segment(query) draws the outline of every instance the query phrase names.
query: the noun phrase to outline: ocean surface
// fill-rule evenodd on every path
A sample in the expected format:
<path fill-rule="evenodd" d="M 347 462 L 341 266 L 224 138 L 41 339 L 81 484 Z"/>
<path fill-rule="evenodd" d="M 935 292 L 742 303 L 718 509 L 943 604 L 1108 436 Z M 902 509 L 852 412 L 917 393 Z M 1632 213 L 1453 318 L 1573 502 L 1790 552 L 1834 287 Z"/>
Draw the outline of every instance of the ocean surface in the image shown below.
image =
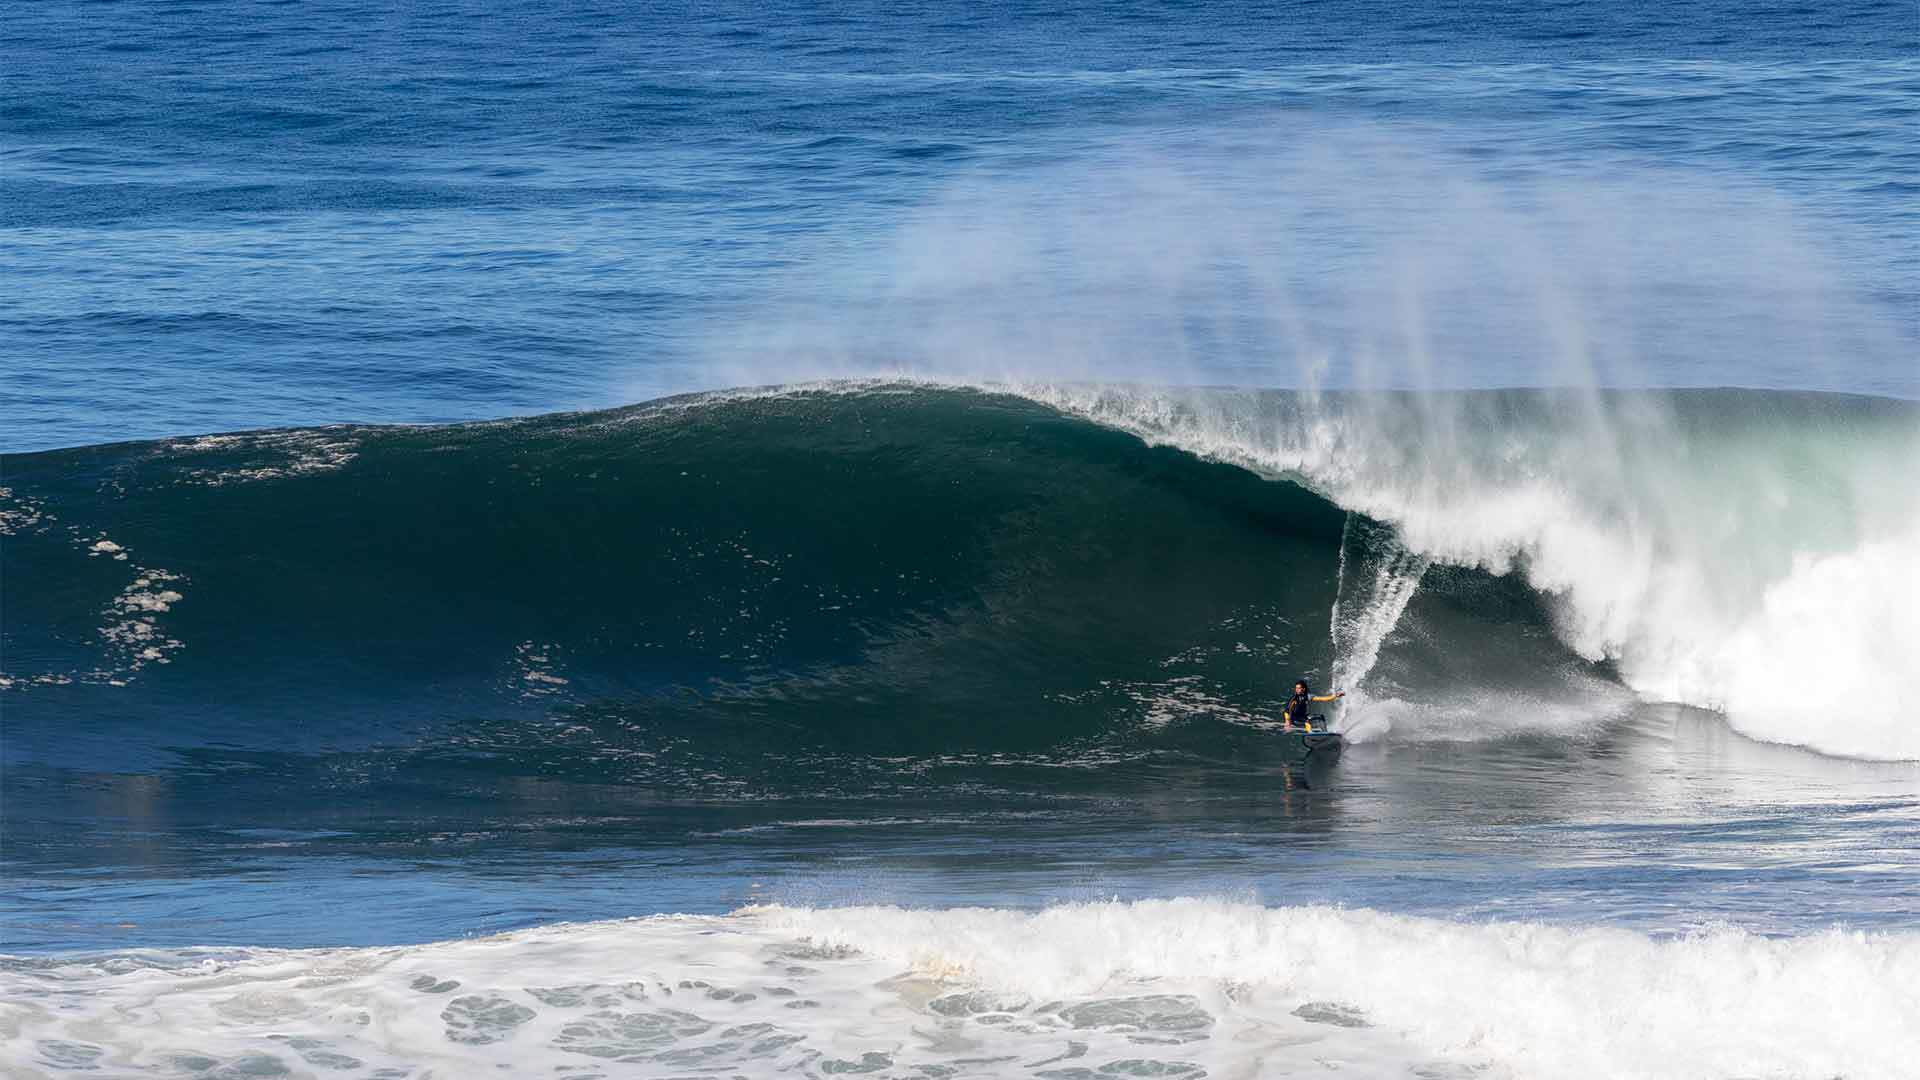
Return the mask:
<path fill-rule="evenodd" d="M 1138 1077 L 1909 1078 L 1920 1051 L 1920 23 L 1911 1 L 1453 4 L 277 3 L 120 2 L 19 4 L 0 9 L 0 1066 L 6 1077 Z M 1274 728 L 1295 678 L 1349 694 L 1326 709 L 1345 753 L 1297 757 Z"/>

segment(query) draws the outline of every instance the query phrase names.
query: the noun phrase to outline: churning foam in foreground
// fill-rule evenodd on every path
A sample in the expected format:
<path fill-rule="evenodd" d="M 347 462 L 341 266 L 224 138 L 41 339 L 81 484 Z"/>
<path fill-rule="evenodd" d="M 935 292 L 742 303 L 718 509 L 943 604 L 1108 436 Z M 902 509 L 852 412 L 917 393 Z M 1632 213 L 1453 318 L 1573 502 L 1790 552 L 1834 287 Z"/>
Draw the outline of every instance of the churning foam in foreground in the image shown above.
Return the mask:
<path fill-rule="evenodd" d="M 1627 1077 L 1897 1077 L 1920 1055 L 1920 936 L 1841 932 L 1774 940 L 1728 930 L 1660 942 L 1628 931 L 1517 924 L 1464 924 L 1324 907 L 1268 908 L 1202 899 L 1070 905 L 1040 911 L 758 908 L 723 917 L 676 916 L 539 929 L 484 939 L 377 949 L 144 951 L 123 955 L 0 960 L 0 1070 L 14 1076 L 85 1070 L 189 1076 L 288 1075 L 456 1077 L 480 1074 L 599 1076 L 864 1074 L 929 1077 L 1342 1076 Z"/>
<path fill-rule="evenodd" d="M 1299 480 L 1342 506 L 1391 524 L 1409 550 L 1439 562 L 1517 573 L 1555 600 L 1563 640 L 1588 660 L 1614 660 L 1628 685 L 1645 696 L 1724 711 L 1735 728 L 1753 737 L 1866 759 L 1920 760 L 1920 575 L 1920 491 L 1909 475 L 1920 454 L 1920 426 L 1913 411 L 1780 399 L 1782 415 L 1768 414 L 1766 395 L 1700 395 L 1687 402 L 1660 395 L 1569 394 L 1532 400 L 1459 394 L 1308 396 L 1038 383 L 1001 388 L 1208 458 Z"/>

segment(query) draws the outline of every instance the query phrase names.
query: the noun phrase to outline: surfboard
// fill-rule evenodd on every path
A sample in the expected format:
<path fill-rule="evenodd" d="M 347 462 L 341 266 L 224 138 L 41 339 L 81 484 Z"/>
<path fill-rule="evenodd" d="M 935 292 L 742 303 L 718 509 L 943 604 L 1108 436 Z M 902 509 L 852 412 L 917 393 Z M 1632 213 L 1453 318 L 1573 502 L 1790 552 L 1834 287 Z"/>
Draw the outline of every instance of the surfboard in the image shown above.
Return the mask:
<path fill-rule="evenodd" d="M 1344 741 L 1340 733 L 1320 731 L 1307 732 L 1295 729 L 1291 731 L 1282 730 L 1274 734 L 1285 747 L 1295 752 L 1300 758 L 1318 761 L 1329 761 L 1337 758 L 1343 749 Z"/>

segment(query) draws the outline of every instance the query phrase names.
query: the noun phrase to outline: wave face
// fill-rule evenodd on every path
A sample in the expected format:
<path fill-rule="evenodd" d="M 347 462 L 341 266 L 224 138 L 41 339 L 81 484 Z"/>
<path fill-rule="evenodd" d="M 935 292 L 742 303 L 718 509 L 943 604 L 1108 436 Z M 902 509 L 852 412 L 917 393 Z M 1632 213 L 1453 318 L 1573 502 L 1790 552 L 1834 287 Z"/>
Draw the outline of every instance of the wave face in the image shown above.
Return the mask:
<path fill-rule="evenodd" d="M 1550 600 L 1557 634 L 1576 654 L 1614 667 L 1625 684 L 1646 697 L 1722 710 L 1747 735 L 1861 758 L 1920 758 L 1920 735 L 1908 721 L 1920 695 L 1920 512 L 1920 491 L 1902 477 L 1920 457 L 1920 410 L 1909 403 L 1850 397 L 1743 392 L 1360 395 L 1334 398 L 1037 386 L 1026 389 L 1034 398 L 1206 457 L 1297 480 L 1339 505 L 1390 525 L 1401 548 L 1373 570 L 1374 604 L 1347 621 L 1398 605 L 1428 562 L 1519 575 Z"/>
<path fill-rule="evenodd" d="M 1329 395 L 1038 385 L 985 390 L 896 382 L 678 398 L 618 411 L 437 428 L 334 428 L 214 436 L 21 455 L 5 460 L 6 684 L 11 760 L 133 770 L 179 755 L 296 754 L 322 758 L 404 751 L 410 767 L 453 762 L 743 793 L 822 783 L 819 759 L 1019 755 L 1083 764 L 1182 743 L 1190 719 L 1260 723 L 1296 675 L 1340 675 L 1361 692 L 1345 719 L 1356 739 L 1584 731 L 1627 708 L 1628 692 L 1721 709 L 1747 734 L 1863 757 L 1920 758 L 1920 738 L 1903 721 L 1915 699 L 1916 495 L 1902 477 L 1920 449 L 1915 406 L 1886 400 L 1776 393 Z"/>
<path fill-rule="evenodd" d="M 1257 1061 L 1262 1075 L 1450 1076 L 1897 1077 L 1920 1050 L 1920 940 L 1910 934 L 1829 933 L 1775 940 L 1727 930 L 1661 940 L 1618 929 L 1560 929 L 1525 923 L 1461 924 L 1368 911 L 1177 900 L 1063 905 L 1041 911 L 757 908 L 713 918 L 682 916 L 549 927 L 505 936 L 402 948 L 313 950 L 209 949 L 9 959 L 0 970 L 9 1001 L 58 1000 L 62 1007 L 22 1011 L 0 1045 L 23 1068 L 161 1067 L 196 1075 L 279 1075 L 291 1068 L 377 1076 L 432 1060 L 458 1073 L 500 1068 L 518 1075 L 599 1067 L 642 1075 L 903 1075 L 1050 1078 L 1237 1075 Z"/>

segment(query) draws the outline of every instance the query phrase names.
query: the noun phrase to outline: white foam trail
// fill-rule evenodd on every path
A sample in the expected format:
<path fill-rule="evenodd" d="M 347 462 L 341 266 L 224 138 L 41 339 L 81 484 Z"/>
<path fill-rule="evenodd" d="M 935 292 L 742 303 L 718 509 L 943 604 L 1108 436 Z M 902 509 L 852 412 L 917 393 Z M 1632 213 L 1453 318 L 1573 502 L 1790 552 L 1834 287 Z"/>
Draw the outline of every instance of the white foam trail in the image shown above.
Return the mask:
<path fill-rule="evenodd" d="M 1386 638 L 1400 622 L 1431 560 L 1406 549 L 1386 531 L 1357 522 L 1350 512 L 1343 528 L 1335 601 L 1330 618 L 1334 656 L 1330 687 L 1345 690 L 1348 695 L 1339 721 L 1343 729 L 1378 735 L 1384 725 L 1356 726 L 1356 719 L 1366 704 L 1364 681 L 1371 672 Z M 1357 546 L 1362 550 L 1350 555 L 1350 550 Z"/>
<path fill-rule="evenodd" d="M 1263 1076 L 1406 1076 L 1706 1078 L 1898 1078 L 1920 1052 L 1920 935 L 1835 931 L 1777 940 L 1725 929 L 1664 941 L 1621 930 L 1514 923 L 1467 924 L 1325 907 L 1268 908 L 1206 899 L 1064 905 L 1041 911 L 757 908 L 720 918 L 679 916 L 567 926 L 405 948 L 148 950 L 110 956 L 0 958 L 0 1074 L 157 1073 L 179 1076 L 733 1075 L 755 1077 L 848 1073 L 948 1077 Z"/>

